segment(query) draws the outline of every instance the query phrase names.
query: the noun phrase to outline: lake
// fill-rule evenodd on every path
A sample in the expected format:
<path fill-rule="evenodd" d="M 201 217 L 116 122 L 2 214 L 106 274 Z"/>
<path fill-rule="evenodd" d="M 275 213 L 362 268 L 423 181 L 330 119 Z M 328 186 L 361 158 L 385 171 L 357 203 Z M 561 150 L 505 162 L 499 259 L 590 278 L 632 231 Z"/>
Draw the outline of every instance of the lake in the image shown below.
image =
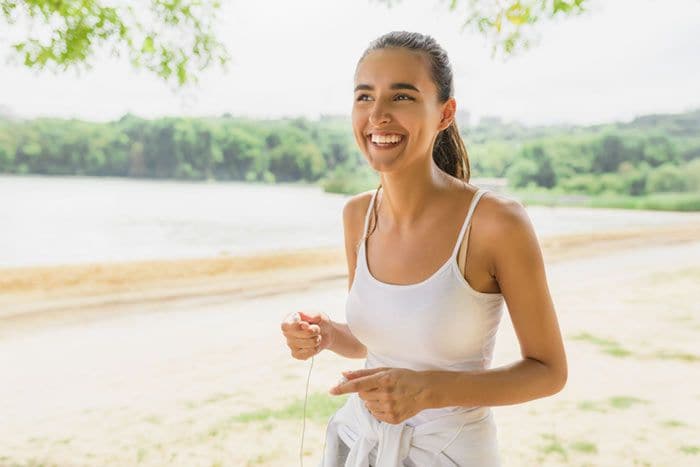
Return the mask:
<path fill-rule="evenodd" d="M 320 188 L 308 185 L 278 184 L 273 185 L 237 182 L 192 182 L 86 177 L 0 176 L 0 266 L 24 266 L 166 258 L 183 258 L 246 254 L 299 248 L 343 245 L 342 211 L 347 195 L 325 193 Z M 540 238 L 566 233 L 590 232 L 621 228 L 680 223 L 699 218 L 697 213 L 530 206 L 527 210 Z M 471 181 L 479 186 L 477 178 Z"/>

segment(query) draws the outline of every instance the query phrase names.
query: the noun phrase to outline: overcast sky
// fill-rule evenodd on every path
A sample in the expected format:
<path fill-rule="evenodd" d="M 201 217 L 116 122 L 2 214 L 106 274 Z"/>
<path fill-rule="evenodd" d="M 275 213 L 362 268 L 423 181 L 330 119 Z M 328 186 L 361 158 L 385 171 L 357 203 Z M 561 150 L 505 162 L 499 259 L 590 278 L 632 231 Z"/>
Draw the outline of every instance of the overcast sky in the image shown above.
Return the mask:
<path fill-rule="evenodd" d="M 541 44 L 520 57 L 504 62 L 491 59 L 485 39 L 469 31 L 458 31 L 465 15 L 448 11 L 447 0 L 403 0 L 391 9 L 372 0 L 287 0 L 245 1 L 223 1 L 220 39 L 228 46 L 232 59 L 227 73 L 216 67 L 204 74 L 198 88 L 176 95 L 166 83 L 144 71 L 135 71 L 124 61 L 107 59 L 97 62 L 92 70 L 77 77 L 72 71 L 61 75 L 29 70 L 0 61 L 0 105 L 23 117 L 46 116 L 72 117 L 100 121 L 116 119 L 129 111 L 146 118 L 168 115 L 219 115 L 226 112 L 253 117 L 305 116 L 314 118 L 323 113 L 349 114 L 352 103 L 353 72 L 357 59 L 371 40 L 390 30 L 418 31 L 433 36 L 447 51 L 454 69 L 456 106 L 471 113 L 473 123 L 484 115 L 493 115 L 530 124 L 572 123 L 589 124 L 629 119 L 648 113 L 680 112 L 700 107 L 700 0 L 593 0 L 590 13 L 540 27 Z M 8 56 L 7 36 L 0 32 L 0 55 Z"/>

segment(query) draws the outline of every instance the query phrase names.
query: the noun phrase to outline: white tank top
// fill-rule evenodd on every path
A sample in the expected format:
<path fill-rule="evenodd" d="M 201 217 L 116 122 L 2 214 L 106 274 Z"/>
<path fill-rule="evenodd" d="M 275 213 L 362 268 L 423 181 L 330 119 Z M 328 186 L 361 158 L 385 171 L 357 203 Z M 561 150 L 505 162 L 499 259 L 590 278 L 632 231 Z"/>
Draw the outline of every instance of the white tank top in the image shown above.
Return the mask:
<path fill-rule="evenodd" d="M 419 283 L 402 285 L 382 282 L 372 276 L 367 265 L 366 244 L 368 223 L 377 191 L 373 193 L 365 218 L 362 241 L 358 251 L 354 279 L 346 301 L 346 318 L 348 326 L 354 336 L 368 348 L 364 368 L 395 367 L 412 369 L 417 371 L 430 370 L 462 371 L 488 369 L 491 363 L 497 329 L 502 315 L 504 300 L 502 293 L 486 293 L 474 290 L 463 276 L 456 261 L 459 249 L 477 203 L 486 190 L 480 188 L 475 194 L 449 259 L 432 275 Z M 444 415 L 474 410 L 479 407 L 451 406 L 424 410 L 406 420 L 406 424 L 415 426 Z"/>

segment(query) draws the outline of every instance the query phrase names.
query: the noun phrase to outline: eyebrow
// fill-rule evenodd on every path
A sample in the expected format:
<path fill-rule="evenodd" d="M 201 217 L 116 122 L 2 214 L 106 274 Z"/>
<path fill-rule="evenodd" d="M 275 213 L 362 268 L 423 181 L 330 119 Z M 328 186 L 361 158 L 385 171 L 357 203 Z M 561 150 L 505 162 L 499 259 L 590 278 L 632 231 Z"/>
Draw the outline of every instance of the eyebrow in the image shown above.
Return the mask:
<path fill-rule="evenodd" d="M 421 92 L 415 86 L 409 83 L 402 83 L 393 83 L 390 85 L 390 89 L 395 90 L 403 89 L 410 90 L 417 92 Z M 356 92 L 359 90 L 367 90 L 371 91 L 375 89 L 373 86 L 366 84 L 360 84 L 356 86 L 354 91 Z"/>

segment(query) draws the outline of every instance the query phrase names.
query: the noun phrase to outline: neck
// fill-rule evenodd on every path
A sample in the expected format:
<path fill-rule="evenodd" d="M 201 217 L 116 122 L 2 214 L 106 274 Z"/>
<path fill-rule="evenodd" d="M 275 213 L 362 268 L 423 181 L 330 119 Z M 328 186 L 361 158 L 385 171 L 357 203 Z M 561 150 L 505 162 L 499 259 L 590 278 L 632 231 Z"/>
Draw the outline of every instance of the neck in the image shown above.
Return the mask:
<path fill-rule="evenodd" d="M 383 219 L 389 226 L 400 231 L 411 230 L 420 222 L 425 219 L 427 213 L 435 206 L 435 202 L 448 193 L 454 186 L 454 181 L 436 165 L 431 157 L 425 159 L 426 163 L 403 167 L 400 171 L 382 172 L 381 177 L 380 204 L 384 208 L 376 207 L 384 210 Z"/>

